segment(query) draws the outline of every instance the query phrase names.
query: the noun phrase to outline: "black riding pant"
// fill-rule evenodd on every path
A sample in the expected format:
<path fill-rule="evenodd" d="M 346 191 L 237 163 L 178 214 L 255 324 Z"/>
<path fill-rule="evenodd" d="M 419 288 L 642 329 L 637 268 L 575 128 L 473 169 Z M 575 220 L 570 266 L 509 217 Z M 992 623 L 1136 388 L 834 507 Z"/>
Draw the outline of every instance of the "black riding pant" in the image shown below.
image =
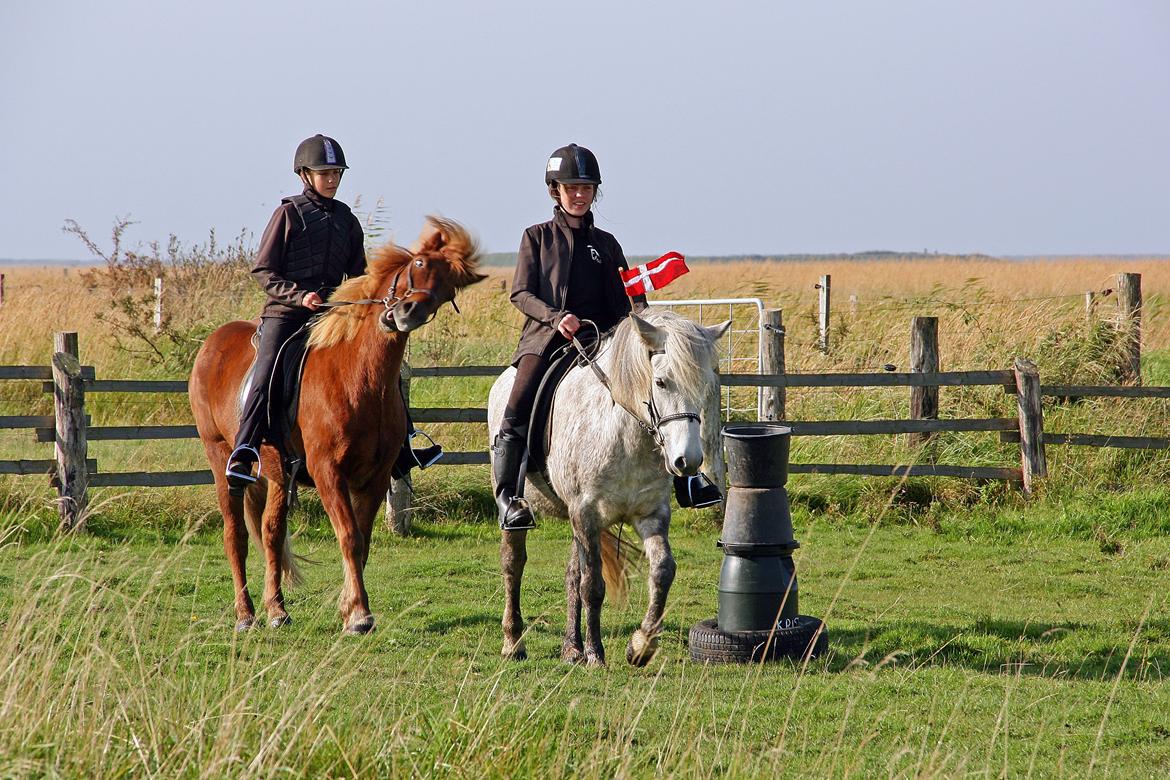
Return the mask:
<path fill-rule="evenodd" d="M 307 309 L 304 314 L 298 313 L 279 316 L 266 316 L 261 319 L 260 335 L 252 381 L 241 408 L 241 422 L 235 443 L 236 447 L 244 445 L 258 448 L 262 442 L 270 437 L 269 424 L 269 400 L 270 380 L 275 367 L 279 350 L 286 340 L 302 327 L 312 314 Z M 277 393 L 281 383 L 277 382 Z"/>

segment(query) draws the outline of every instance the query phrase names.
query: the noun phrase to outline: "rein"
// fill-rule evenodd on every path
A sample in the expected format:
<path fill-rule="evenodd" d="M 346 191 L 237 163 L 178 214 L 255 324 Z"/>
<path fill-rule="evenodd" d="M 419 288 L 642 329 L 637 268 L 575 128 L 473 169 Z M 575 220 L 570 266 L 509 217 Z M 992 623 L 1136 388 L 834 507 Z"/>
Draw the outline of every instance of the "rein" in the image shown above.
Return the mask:
<path fill-rule="evenodd" d="M 678 420 L 689 420 L 700 421 L 699 415 L 691 412 L 683 412 L 662 416 L 655 403 L 652 386 L 648 401 L 643 402 L 647 408 L 650 419 L 649 424 L 636 413 L 615 398 L 608 378 L 577 337 L 574 335 L 571 341 L 583 360 L 591 369 L 601 384 L 605 387 L 614 403 L 624 409 L 653 440 L 659 449 L 664 449 L 665 445 L 661 427 L 667 423 Z M 666 354 L 664 350 L 648 350 L 651 359 L 656 355 Z M 587 323 L 593 327 L 594 331 L 599 332 L 596 324 L 589 320 L 581 320 L 582 324 Z M 600 344 L 600 332 L 596 341 Z"/>

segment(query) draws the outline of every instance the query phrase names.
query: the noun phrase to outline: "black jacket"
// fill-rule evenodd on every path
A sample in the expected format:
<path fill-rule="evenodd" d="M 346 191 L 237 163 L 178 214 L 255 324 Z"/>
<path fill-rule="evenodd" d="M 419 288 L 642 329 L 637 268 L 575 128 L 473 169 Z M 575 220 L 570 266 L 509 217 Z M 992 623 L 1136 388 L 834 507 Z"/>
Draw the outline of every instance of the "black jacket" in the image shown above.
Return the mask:
<path fill-rule="evenodd" d="M 573 230 L 569 226 L 561 209 L 557 206 L 552 220 L 527 228 L 522 238 L 510 298 L 513 304 L 527 316 L 516 351 L 513 356 L 513 364 L 526 354 L 541 354 L 557 333 L 557 325 L 569 311 L 566 307 L 574 246 Z M 632 301 L 626 294 L 619 270 L 629 270 L 621 247 L 613 235 L 593 225 L 593 215 L 591 211 L 584 216 L 584 230 L 590 244 L 600 256 L 599 268 L 604 277 L 605 296 L 598 307 L 609 311 L 613 322 L 619 321 L 634 308 L 641 310 L 646 304 L 645 296 L 638 296 Z"/>
<path fill-rule="evenodd" d="M 252 273 L 269 297 L 261 316 L 278 316 L 310 313 L 300 305 L 307 292 L 318 292 L 324 300 L 344 278 L 361 275 L 366 271 L 362 227 L 347 205 L 335 199 L 324 199 L 308 188 L 303 195 L 283 199 L 264 232 Z"/>

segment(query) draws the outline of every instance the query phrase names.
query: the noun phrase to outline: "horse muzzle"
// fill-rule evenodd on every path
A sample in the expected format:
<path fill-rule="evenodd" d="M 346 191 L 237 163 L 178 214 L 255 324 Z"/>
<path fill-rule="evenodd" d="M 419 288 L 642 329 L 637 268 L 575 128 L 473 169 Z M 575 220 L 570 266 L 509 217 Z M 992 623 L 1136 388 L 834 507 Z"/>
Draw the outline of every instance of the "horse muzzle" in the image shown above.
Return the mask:
<path fill-rule="evenodd" d="M 390 307 L 379 316 L 379 324 L 385 332 L 400 332 L 407 333 L 420 327 L 428 322 L 435 312 L 427 305 L 429 301 L 415 301 L 411 299 L 404 299 Z"/>

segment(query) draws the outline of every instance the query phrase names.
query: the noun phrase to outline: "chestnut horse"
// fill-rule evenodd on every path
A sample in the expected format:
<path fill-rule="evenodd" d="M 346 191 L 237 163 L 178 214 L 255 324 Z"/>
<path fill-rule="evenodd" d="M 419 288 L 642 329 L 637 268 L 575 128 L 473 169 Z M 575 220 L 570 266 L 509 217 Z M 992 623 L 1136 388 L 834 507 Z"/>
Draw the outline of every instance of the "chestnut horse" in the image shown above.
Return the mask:
<path fill-rule="evenodd" d="M 345 281 L 330 298 L 331 307 L 313 323 L 302 378 L 297 425 L 288 444 L 301 455 L 336 534 L 343 559 L 344 580 L 339 607 L 345 633 L 365 634 L 374 628 L 363 577 L 375 518 L 391 483 L 391 470 L 407 432 L 399 376 L 409 332 L 427 323 L 444 303 L 453 302 L 457 290 L 487 277 L 476 272 L 479 256 L 478 246 L 463 227 L 451 221 L 430 217 L 418 252 L 391 245 L 380 249 L 369 262 L 366 275 Z M 253 626 L 256 617 L 244 573 L 249 534 L 265 554 L 264 604 L 272 627 L 290 624 L 282 590 L 282 575 L 294 586 L 300 578 L 288 540 L 285 492 L 288 478 L 279 451 L 269 443 L 260 448 L 261 477 L 242 497 L 230 495 L 224 472 L 239 423 L 239 386 L 255 355 L 250 342 L 258 323 L 238 321 L 221 326 L 209 337 L 196 358 L 189 384 L 189 395 L 198 431 L 213 472 L 224 525 L 224 546 L 234 579 L 237 631 Z"/>

